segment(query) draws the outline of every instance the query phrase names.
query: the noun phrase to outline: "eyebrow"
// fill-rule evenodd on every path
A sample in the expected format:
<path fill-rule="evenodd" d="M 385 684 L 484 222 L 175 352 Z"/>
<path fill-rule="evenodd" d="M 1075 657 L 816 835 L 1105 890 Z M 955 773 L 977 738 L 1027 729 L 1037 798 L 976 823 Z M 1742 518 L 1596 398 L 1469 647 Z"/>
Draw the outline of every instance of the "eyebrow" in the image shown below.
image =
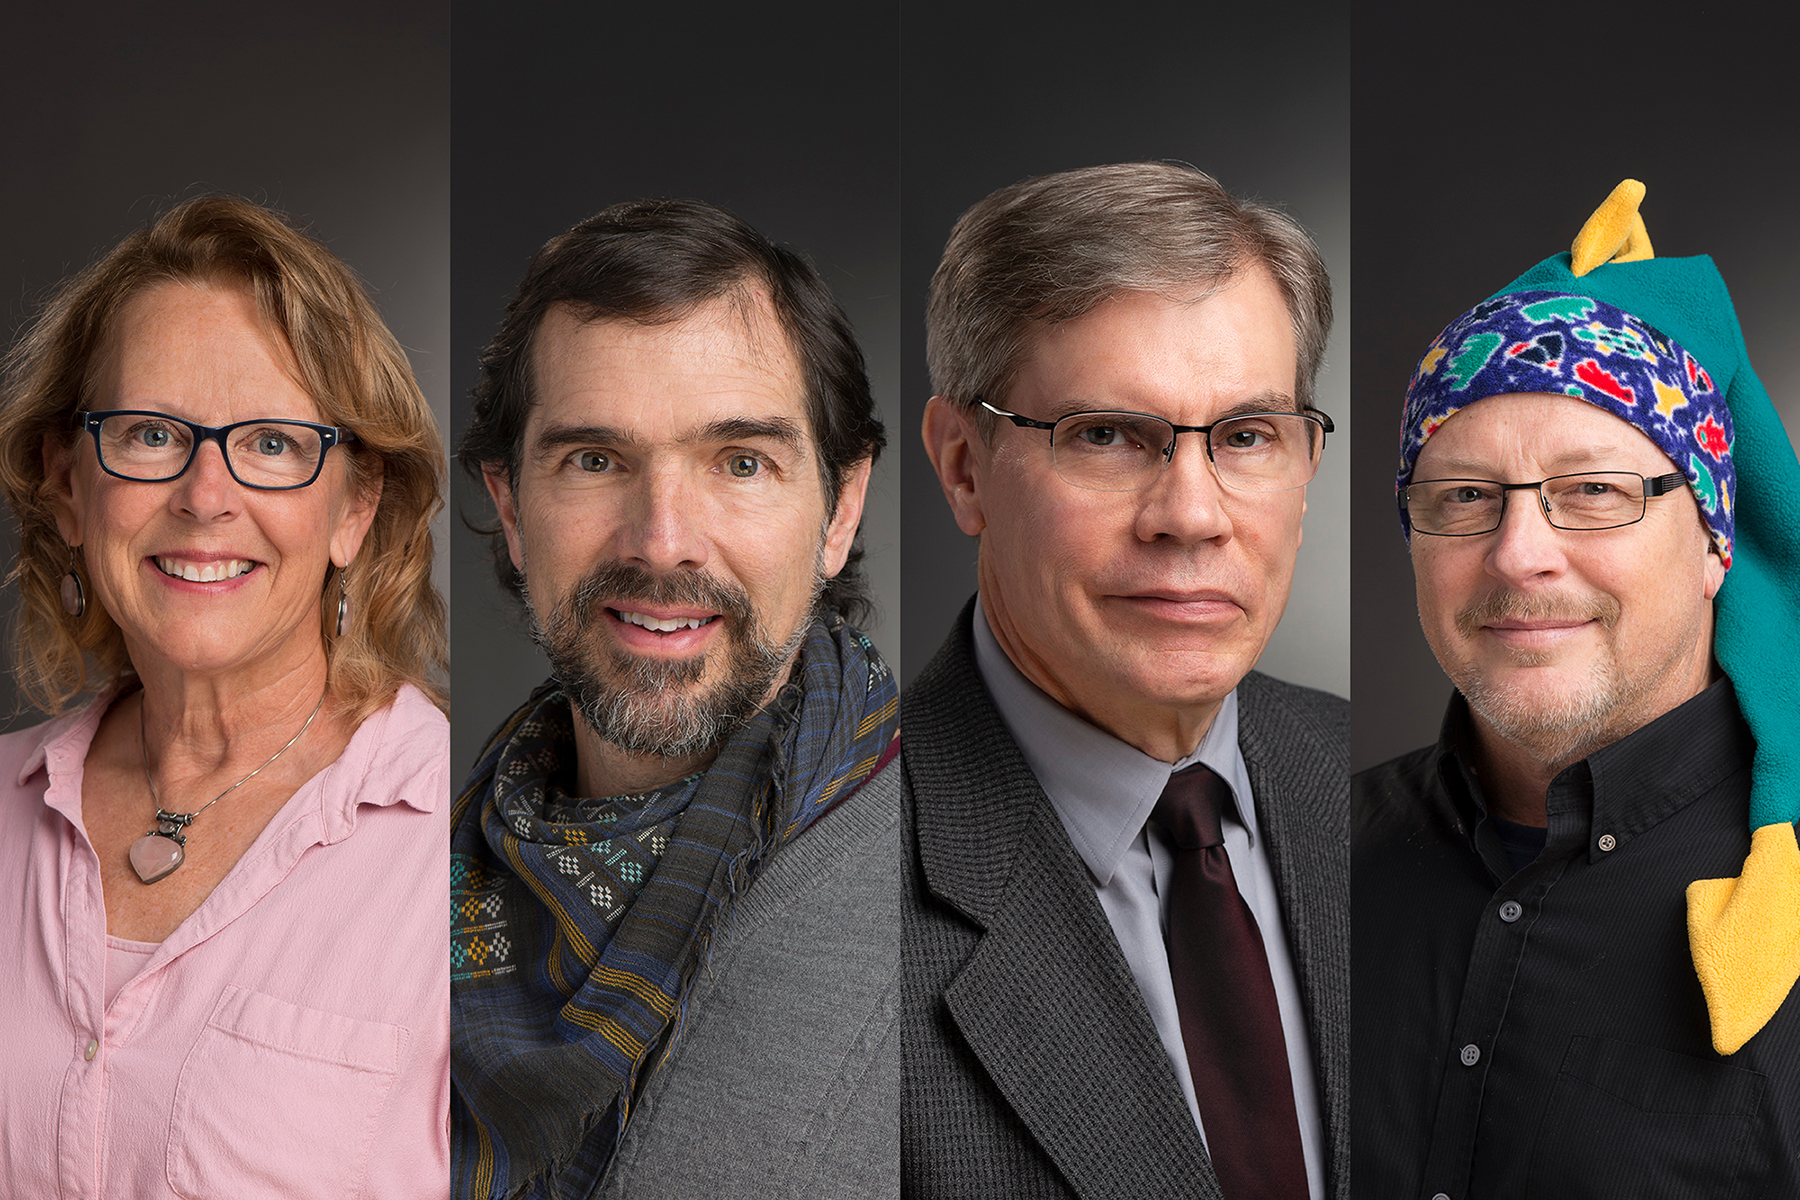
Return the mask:
<path fill-rule="evenodd" d="M 1206 424 L 1214 424 L 1242 416 L 1257 413 L 1284 413 L 1301 411 L 1292 395 L 1279 392 L 1267 392 L 1241 400 L 1214 414 Z M 1085 400 L 1074 400 L 1051 405 L 1051 410 L 1041 419 L 1053 421 L 1075 414 L 1089 412 L 1135 412 L 1139 410 L 1100 405 Z M 1152 416 L 1167 417 L 1157 413 L 1146 413 Z"/>
<path fill-rule="evenodd" d="M 773 441 L 791 450 L 799 450 L 804 443 L 804 434 L 798 422 L 784 417 L 737 417 L 720 419 L 682 435 L 676 443 L 684 447 L 730 441 L 763 440 Z M 553 423 L 545 426 L 536 437 L 532 451 L 539 453 L 575 446 L 598 444 L 637 447 L 643 443 L 635 434 L 614 426 Z"/>

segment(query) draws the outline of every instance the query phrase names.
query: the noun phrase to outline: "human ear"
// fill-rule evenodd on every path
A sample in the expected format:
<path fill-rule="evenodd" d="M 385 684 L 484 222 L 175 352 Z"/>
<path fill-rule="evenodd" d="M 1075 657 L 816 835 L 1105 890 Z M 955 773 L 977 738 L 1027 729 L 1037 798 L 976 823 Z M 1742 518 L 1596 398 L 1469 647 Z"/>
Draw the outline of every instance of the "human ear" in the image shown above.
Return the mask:
<path fill-rule="evenodd" d="M 866 492 L 872 469 L 872 459 L 866 458 L 856 464 L 840 489 L 835 510 L 827 528 L 823 554 L 823 568 L 827 577 L 835 577 L 843 568 L 853 544 L 865 504 Z"/>
<path fill-rule="evenodd" d="M 1716 547 L 1708 549 L 1704 566 L 1704 598 L 1710 601 L 1715 598 L 1725 579 L 1726 569 Z"/>
<path fill-rule="evenodd" d="M 354 560 L 375 518 L 383 490 L 384 476 L 383 466 L 379 459 L 371 458 L 367 462 L 358 464 L 362 479 L 353 483 L 354 490 L 344 513 L 337 524 L 331 543 L 330 553 L 332 562 L 341 569 Z"/>
<path fill-rule="evenodd" d="M 72 474 L 76 445 L 73 441 L 65 441 L 53 433 L 42 438 L 41 453 L 44 470 L 44 491 L 54 514 L 58 530 L 66 543 L 72 547 L 80 546 L 84 540 L 81 505 L 74 494 Z"/>
<path fill-rule="evenodd" d="M 524 569 L 524 557 L 519 533 L 514 493 L 503 464 L 484 464 L 482 468 L 484 482 L 494 502 L 507 541 L 510 557 L 515 569 L 522 573 Z"/>
<path fill-rule="evenodd" d="M 985 528 L 986 521 L 982 506 L 980 476 L 985 465 L 987 447 L 980 437 L 972 414 L 940 395 L 931 398 L 927 405 L 921 429 L 924 445 L 959 528 L 968 536 L 978 536 Z"/>

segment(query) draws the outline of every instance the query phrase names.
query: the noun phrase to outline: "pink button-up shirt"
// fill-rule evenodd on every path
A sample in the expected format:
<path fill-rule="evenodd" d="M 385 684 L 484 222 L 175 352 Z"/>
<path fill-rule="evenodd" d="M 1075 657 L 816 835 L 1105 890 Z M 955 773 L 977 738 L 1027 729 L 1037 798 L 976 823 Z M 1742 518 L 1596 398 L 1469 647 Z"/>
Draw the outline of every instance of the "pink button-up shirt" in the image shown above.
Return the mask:
<path fill-rule="evenodd" d="M 274 1197 L 436 1198 L 448 1194 L 448 730 L 446 720 L 419 692 L 408 687 L 358 729 L 341 757 L 298 790 L 214 891 L 107 1001 L 109 946 L 98 860 L 83 827 L 81 797 L 85 757 L 109 697 L 63 718 L 0 738 L 0 1167 L 0 1196 L 33 1198 Z"/>

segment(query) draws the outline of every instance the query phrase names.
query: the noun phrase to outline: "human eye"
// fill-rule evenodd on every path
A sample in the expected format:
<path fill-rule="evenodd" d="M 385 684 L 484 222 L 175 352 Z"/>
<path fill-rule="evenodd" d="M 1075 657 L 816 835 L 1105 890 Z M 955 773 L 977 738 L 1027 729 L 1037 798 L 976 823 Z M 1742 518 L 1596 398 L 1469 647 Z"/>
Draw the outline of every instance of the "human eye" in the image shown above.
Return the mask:
<path fill-rule="evenodd" d="M 1486 484 L 1465 481 L 1453 483 L 1443 488 L 1438 494 L 1440 502 L 1449 505 L 1468 505 L 1485 503 L 1494 499 L 1495 491 Z"/>
<path fill-rule="evenodd" d="M 1258 416 L 1244 418 L 1224 423 L 1214 431 L 1214 451 L 1245 452 L 1263 450 L 1280 442 L 1282 432 L 1275 418 Z"/>
<path fill-rule="evenodd" d="M 1125 431 L 1115 425 L 1101 424 L 1084 424 L 1077 428 L 1074 436 L 1089 445 L 1098 448 L 1114 447 L 1125 444 L 1127 440 Z"/>
<path fill-rule="evenodd" d="M 745 479 L 753 478 L 762 472 L 765 465 L 763 460 L 757 455 L 742 452 L 730 455 L 726 461 L 726 468 L 729 474 L 736 478 Z"/>
<path fill-rule="evenodd" d="M 1602 518 L 1612 519 L 1627 515 L 1642 503 L 1638 476 L 1597 474 L 1565 477 L 1546 481 L 1545 485 L 1552 507 L 1569 516 L 1598 520 Z"/>
<path fill-rule="evenodd" d="M 280 457 L 297 452 L 301 448 L 298 440 L 292 432 L 276 426 L 265 426 L 250 431 L 238 443 L 255 455 L 265 457 Z"/>
<path fill-rule="evenodd" d="M 570 463 L 579 471 L 589 474 L 603 474 L 616 470 L 616 464 L 611 454 L 606 451 L 597 449 L 584 449 L 571 456 Z"/>
<path fill-rule="evenodd" d="M 130 424 L 115 430 L 114 440 L 133 449 L 152 451 L 167 449 L 178 444 L 185 429 L 164 419 L 139 417 L 126 419 Z"/>
<path fill-rule="evenodd" d="M 1577 504 L 1589 504 L 1617 499 L 1625 493 L 1618 481 L 1596 476 L 1568 476 L 1545 481 L 1545 486 L 1553 502 Z"/>
<path fill-rule="evenodd" d="M 1148 447 L 1161 450 L 1161 440 L 1155 432 L 1153 422 L 1124 413 L 1094 413 L 1065 418 L 1058 426 L 1054 436 L 1058 447 L 1085 452 L 1109 452 L 1140 451 Z"/>
<path fill-rule="evenodd" d="M 138 414 L 124 414 L 105 417 L 99 429 L 103 458 L 116 467 L 133 462 L 161 465 L 170 459 L 186 453 L 190 439 L 185 427 L 166 417 Z"/>

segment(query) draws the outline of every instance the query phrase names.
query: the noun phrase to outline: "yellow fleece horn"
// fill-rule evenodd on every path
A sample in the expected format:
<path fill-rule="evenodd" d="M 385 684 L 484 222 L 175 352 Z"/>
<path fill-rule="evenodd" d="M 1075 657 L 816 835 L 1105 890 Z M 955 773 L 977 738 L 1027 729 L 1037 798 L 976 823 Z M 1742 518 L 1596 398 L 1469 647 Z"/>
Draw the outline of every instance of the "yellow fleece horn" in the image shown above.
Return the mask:
<path fill-rule="evenodd" d="M 1692 955 L 1708 1006 L 1714 1049 L 1723 1056 L 1734 1053 L 1770 1020 L 1800 976 L 1800 850 L 1793 825 L 1781 821 L 1753 830 L 1751 851 L 1738 878 L 1698 880 L 1687 886 L 1688 930 Z"/>
<path fill-rule="evenodd" d="M 1624 179 L 1584 224 L 1571 246 L 1572 274 L 1578 278 L 1607 262 L 1629 262 L 1654 258 L 1654 251 L 1638 208 L 1646 193 L 1645 185 L 1633 179 Z"/>

